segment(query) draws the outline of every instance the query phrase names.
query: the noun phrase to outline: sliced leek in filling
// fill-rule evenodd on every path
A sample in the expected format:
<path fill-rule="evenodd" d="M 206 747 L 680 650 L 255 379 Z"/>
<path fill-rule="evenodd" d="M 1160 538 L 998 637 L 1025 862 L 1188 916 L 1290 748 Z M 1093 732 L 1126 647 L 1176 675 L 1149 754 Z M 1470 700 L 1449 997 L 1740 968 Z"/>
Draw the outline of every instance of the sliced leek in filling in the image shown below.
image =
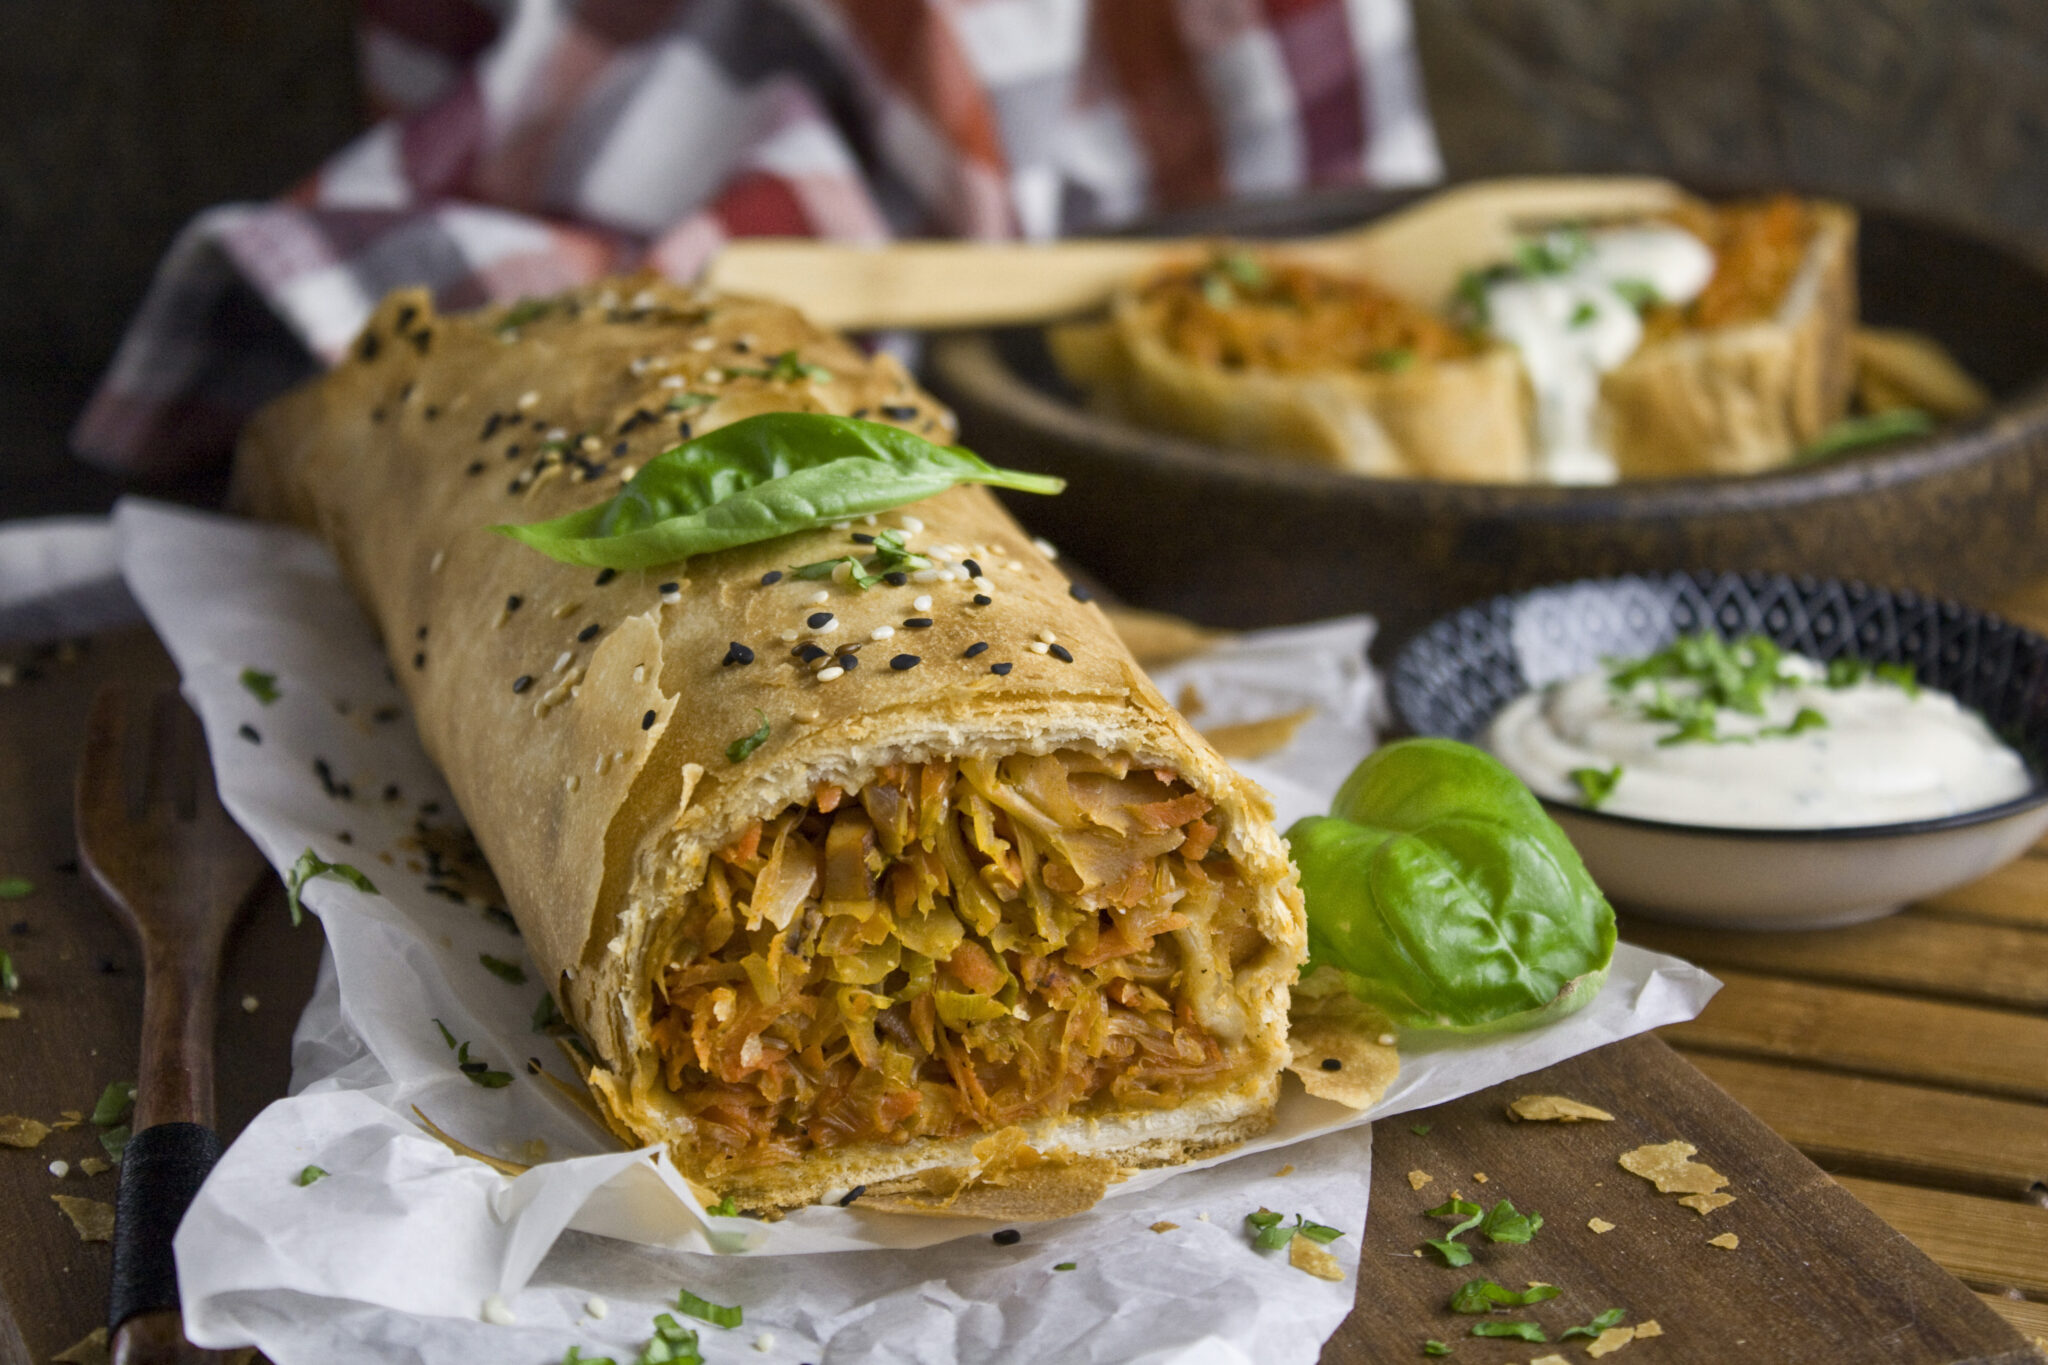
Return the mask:
<path fill-rule="evenodd" d="M 810 803 L 755 823 L 713 857 L 683 919 L 691 932 L 654 979 L 652 1035 L 672 1101 L 727 1170 L 771 1165 L 819 1148 L 971 1135 L 1038 1118 L 1169 1107 L 1242 1080 L 1255 1063 L 1246 1002 L 1234 987 L 1235 970 L 1275 949 L 1253 924 L 1254 894 L 1220 840 L 1210 803 L 1171 773 L 1132 767 L 1130 760 L 1068 751 L 887 766 L 855 793 L 822 786 Z"/>

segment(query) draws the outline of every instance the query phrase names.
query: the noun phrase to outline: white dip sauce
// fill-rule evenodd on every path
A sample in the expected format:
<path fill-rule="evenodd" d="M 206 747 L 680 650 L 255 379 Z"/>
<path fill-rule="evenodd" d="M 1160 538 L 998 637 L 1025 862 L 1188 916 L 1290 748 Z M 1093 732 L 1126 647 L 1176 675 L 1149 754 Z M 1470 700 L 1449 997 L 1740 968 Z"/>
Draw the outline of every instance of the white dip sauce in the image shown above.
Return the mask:
<path fill-rule="evenodd" d="M 1735 828 L 1842 828 L 1916 821 L 1983 809 L 2026 794 L 2033 784 L 2019 755 L 1995 737 L 1981 717 L 1942 692 L 1871 679 L 1831 688 L 1821 665 L 1803 656 L 1785 655 L 1779 667 L 1786 682 L 1764 695 L 1762 717 L 1723 708 L 1713 713 L 1720 742 L 1659 743 L 1679 729 L 1672 721 L 1647 719 L 1641 710 L 1655 699 L 1656 684 L 1641 680 L 1624 691 L 1611 686 L 1605 669 L 1519 697 L 1501 712 L 1488 731 L 1487 745 L 1539 795 L 1565 803 L 1588 804 L 1574 770 L 1622 771 L 1596 807 L 1605 812 L 1676 823 Z M 1826 723 L 1791 735 L 1758 735 L 1763 729 L 1790 727 L 1803 708 L 1818 713 Z M 1668 698 L 1698 697 L 1700 684 L 1676 678 L 1661 683 Z"/>
<path fill-rule="evenodd" d="M 1715 262 L 1711 249 L 1689 233 L 1669 225 L 1644 225 L 1555 234 L 1543 239 L 1551 260 L 1564 264 L 1562 270 L 1523 273 L 1485 287 L 1487 322 L 1493 333 L 1519 349 L 1535 400 L 1535 423 L 1541 478 L 1557 484 L 1613 483 L 1619 474 L 1597 422 L 1601 376 L 1628 360 L 1642 342 L 1643 328 L 1637 308 L 1624 291 L 1641 296 L 1644 289 L 1665 303 L 1684 304 L 1698 296 L 1713 274 Z"/>

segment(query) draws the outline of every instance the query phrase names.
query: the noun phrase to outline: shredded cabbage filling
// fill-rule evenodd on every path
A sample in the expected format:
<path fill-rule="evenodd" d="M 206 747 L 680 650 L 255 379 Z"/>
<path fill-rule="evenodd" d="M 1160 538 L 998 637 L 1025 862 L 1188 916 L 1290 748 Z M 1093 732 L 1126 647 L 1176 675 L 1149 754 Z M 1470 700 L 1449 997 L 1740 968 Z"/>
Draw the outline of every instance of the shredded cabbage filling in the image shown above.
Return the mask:
<path fill-rule="evenodd" d="M 1252 1062 L 1245 1001 L 1234 990 L 1235 970 L 1267 945 L 1252 919 L 1253 893 L 1219 840 L 1210 802 L 1169 772 L 1132 768 L 1128 760 L 1066 750 L 1050 755 L 890 765 L 855 793 L 821 785 L 810 803 L 753 824 L 714 857 L 684 916 L 693 934 L 656 974 L 651 1031 L 666 1085 L 702 1140 L 733 1169 L 785 1162 L 815 1148 L 974 1134 L 1037 1118 L 1179 1104 L 1193 1092 L 1237 1081 Z"/>

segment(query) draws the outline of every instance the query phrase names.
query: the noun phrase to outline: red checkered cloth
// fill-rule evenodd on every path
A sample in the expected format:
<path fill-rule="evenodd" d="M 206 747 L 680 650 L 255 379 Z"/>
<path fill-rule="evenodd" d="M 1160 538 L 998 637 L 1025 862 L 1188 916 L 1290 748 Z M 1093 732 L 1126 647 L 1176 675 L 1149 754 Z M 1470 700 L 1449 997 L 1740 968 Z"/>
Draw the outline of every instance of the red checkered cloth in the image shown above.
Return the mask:
<path fill-rule="evenodd" d="M 310 367 L 304 354 L 331 364 L 389 288 L 425 283 L 449 309 L 555 291 L 640 264 L 686 280 L 731 236 L 795 234 L 869 243 L 900 235 L 1039 238 L 1109 227 L 1154 209 L 1336 184 L 1415 185 L 1441 174 L 1414 56 L 1408 0 L 583 0 L 364 0 L 360 62 L 382 120 L 280 201 L 203 212 L 176 239 L 72 440 L 83 459 L 126 472 L 164 476 L 222 460 L 244 417 Z"/>

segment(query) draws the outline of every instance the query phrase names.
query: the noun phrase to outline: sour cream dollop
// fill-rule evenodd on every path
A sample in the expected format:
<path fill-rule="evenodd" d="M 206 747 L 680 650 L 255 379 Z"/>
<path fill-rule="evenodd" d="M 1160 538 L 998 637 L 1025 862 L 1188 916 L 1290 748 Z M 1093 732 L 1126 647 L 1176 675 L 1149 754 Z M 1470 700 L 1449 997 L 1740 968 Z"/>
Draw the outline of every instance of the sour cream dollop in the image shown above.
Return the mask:
<path fill-rule="evenodd" d="M 1543 479 L 1558 484 L 1595 484 L 1616 482 L 1619 472 L 1597 420 L 1601 376 L 1625 362 L 1642 343 L 1643 327 L 1636 303 L 1625 295 L 1646 291 L 1665 303 L 1684 304 L 1697 297 L 1715 272 L 1714 253 L 1696 237 L 1672 225 L 1646 224 L 1548 236 L 1543 242 L 1547 257 L 1564 268 L 1524 273 L 1492 283 L 1484 289 L 1489 329 L 1519 349 L 1535 401 L 1535 431 Z"/>
<path fill-rule="evenodd" d="M 1616 688 L 1603 668 L 1525 695 L 1504 708 L 1488 731 L 1488 746 L 1540 796 L 1650 820 L 1728 828 L 1850 828 L 1932 819 L 1983 809 L 2027 794 L 2033 783 L 2022 758 L 1993 734 L 1983 718 L 1944 692 L 1871 679 L 1830 687 L 1824 666 L 1802 655 L 1786 655 L 1779 663 L 1784 682 L 1763 696 L 1760 717 L 1724 708 L 1713 713 L 1718 741 L 1671 742 L 1678 726 L 1645 716 L 1661 684 L 1666 700 L 1698 697 L 1700 685 L 1679 678 Z M 1596 789 L 1618 768 L 1606 794 L 1592 801 L 1573 772 L 1585 772 Z M 1825 722 L 1797 724 L 1803 711 Z"/>

